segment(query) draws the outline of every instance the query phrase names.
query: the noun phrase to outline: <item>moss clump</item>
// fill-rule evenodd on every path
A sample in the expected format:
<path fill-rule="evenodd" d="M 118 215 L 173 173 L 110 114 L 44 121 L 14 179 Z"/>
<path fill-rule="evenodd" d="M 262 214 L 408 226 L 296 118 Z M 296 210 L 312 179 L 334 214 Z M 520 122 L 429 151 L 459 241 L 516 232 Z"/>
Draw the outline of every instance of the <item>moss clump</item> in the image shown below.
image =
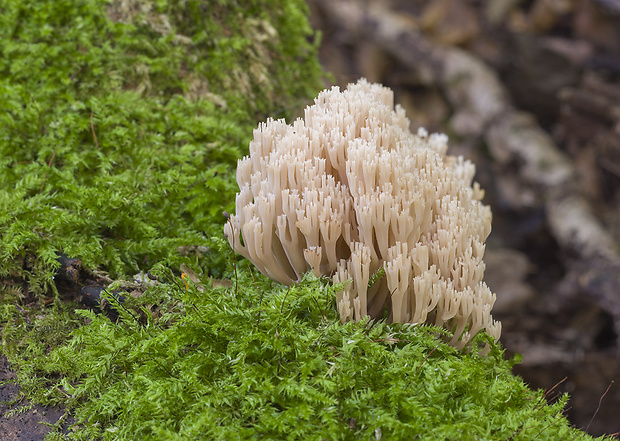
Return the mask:
<path fill-rule="evenodd" d="M 47 436 L 51 440 L 215 439 L 248 438 L 283 439 L 589 439 L 585 434 L 570 428 L 562 415 L 563 401 L 548 407 L 541 392 L 533 392 L 510 373 L 510 366 L 497 346 L 487 358 L 460 353 L 435 338 L 440 329 L 381 323 L 339 323 L 334 304 L 334 288 L 310 277 L 288 290 L 242 268 L 225 267 L 220 212 L 234 204 L 234 166 L 251 135 L 251 129 L 268 115 L 286 116 L 293 99 L 314 96 L 320 85 L 316 52 L 301 0 L 254 1 L 144 0 L 39 0 L 35 2 L 0 0 L 0 273 L 0 329 L 3 351 L 17 371 L 23 393 L 36 402 L 65 405 L 76 421 L 66 436 L 59 428 Z M 58 252 L 82 259 L 88 269 L 102 268 L 119 277 L 147 267 L 160 278 L 154 287 L 138 286 L 122 306 L 108 296 L 120 317 L 116 322 L 56 297 L 32 302 L 31 294 L 51 294 Z M 205 275 L 202 287 L 179 278 L 169 269 L 184 262 L 204 274 L 236 274 L 233 285 L 223 289 Z M 182 258 L 177 247 L 203 245 L 202 251 Z"/>
<path fill-rule="evenodd" d="M 367 322 L 341 324 L 336 311 L 334 288 L 308 275 L 298 286 L 287 288 L 240 269 L 238 284 L 225 288 L 212 286 L 212 280 L 204 280 L 204 288 L 171 275 L 167 270 L 156 271 L 161 281 L 125 307 L 119 307 L 120 317 L 117 323 L 88 311 L 79 311 L 77 320 L 87 324 L 76 329 L 67 342 L 50 350 L 44 343 L 26 348 L 30 361 L 22 376 L 31 379 L 27 385 L 48 403 L 66 403 L 77 421 L 67 439 L 133 440 L 236 439 L 331 439 L 526 440 L 591 439 L 576 429 L 571 429 L 562 413 L 566 398 L 549 407 L 542 391 L 534 392 L 510 372 L 511 364 L 496 345 L 487 357 L 460 353 L 437 338 L 440 329 L 414 325 Z M 40 330 L 16 321 L 19 313 L 6 311 L 15 324 L 12 339 L 25 342 Z"/>
<path fill-rule="evenodd" d="M 313 97 L 321 85 L 315 44 L 309 42 L 312 32 L 305 17 L 306 6 L 301 0 L 226 2 L 191 0 L 148 1 L 144 0 L 42 0 L 31 2 L 0 0 L 0 232 L 0 277 L 29 281 L 28 290 L 40 293 L 54 287 L 50 283 L 56 265 L 57 251 L 82 259 L 88 268 L 105 268 L 114 275 L 128 274 L 163 260 L 179 263 L 178 246 L 210 246 L 209 237 L 221 229 L 222 211 L 234 202 L 234 166 L 246 147 L 256 121 L 274 114 L 287 115 L 286 107 L 296 100 Z M 211 253 L 200 262 L 215 274 L 223 268 L 221 259 Z"/>

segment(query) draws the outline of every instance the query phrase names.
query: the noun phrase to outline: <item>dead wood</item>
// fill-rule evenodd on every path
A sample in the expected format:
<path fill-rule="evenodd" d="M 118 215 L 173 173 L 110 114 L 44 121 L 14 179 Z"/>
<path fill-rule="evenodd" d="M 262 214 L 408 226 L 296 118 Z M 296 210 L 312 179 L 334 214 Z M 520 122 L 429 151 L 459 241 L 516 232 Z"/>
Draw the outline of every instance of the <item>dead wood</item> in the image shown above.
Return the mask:
<path fill-rule="evenodd" d="M 336 24 L 354 39 L 371 41 L 412 71 L 422 83 L 439 86 L 452 108 L 451 129 L 466 142 L 486 142 L 495 163 L 508 169 L 516 167 L 517 178 L 512 177 L 519 187 L 519 195 L 531 195 L 527 198 L 505 195 L 505 202 L 517 211 L 527 206 L 543 206 L 550 231 L 559 245 L 567 267 L 579 273 L 572 273 L 580 289 L 572 293 L 589 295 L 600 306 L 613 315 L 616 335 L 620 335 L 620 260 L 616 241 L 597 216 L 582 191 L 578 173 L 567 154 L 559 149 L 549 134 L 538 125 L 535 118 L 515 108 L 509 98 L 509 94 L 493 70 L 472 54 L 454 47 L 441 46 L 429 40 L 420 30 L 420 22 L 410 15 L 396 13 L 388 9 L 380 2 L 313 0 L 312 5 L 321 11 L 323 16 Z M 595 102 L 591 104 L 596 110 L 608 104 Z M 578 100 L 578 95 L 574 93 L 566 99 Z M 615 116 L 615 109 L 609 113 Z M 499 180 L 507 178 L 500 175 Z"/>

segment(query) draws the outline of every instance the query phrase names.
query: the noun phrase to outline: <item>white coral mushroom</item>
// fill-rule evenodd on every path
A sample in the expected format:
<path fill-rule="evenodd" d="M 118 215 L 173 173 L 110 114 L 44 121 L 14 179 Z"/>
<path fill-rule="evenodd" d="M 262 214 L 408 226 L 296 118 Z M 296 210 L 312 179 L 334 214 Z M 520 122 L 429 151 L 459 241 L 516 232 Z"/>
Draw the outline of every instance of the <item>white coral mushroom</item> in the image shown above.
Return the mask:
<path fill-rule="evenodd" d="M 258 127 L 250 144 L 250 155 L 239 161 L 237 175 L 240 191 L 236 200 L 237 216 L 231 216 L 225 232 L 232 247 L 255 264 L 263 274 L 284 284 L 297 282 L 309 268 L 317 275 L 331 275 L 334 282 L 352 281 L 337 297 L 340 320 L 359 320 L 368 315 L 376 318 L 389 306 L 392 321 L 442 325 L 454 332 L 453 344 L 462 349 L 479 330 L 485 330 L 495 338 L 499 338 L 501 325 L 489 314 L 496 297 L 483 281 L 485 240 L 491 230 L 491 211 L 480 202 L 483 193 L 477 184 L 472 184 L 475 166 L 462 158 L 447 155 L 447 137 L 442 134 L 429 134 L 423 129 L 412 135 L 404 110 L 399 106 L 394 109 L 392 90 L 362 79 L 342 92 L 337 87 L 321 92 L 313 105 L 306 108 L 305 117 L 288 126 L 283 120 L 269 120 Z M 369 287 L 369 278 L 382 267 L 386 275 Z"/>

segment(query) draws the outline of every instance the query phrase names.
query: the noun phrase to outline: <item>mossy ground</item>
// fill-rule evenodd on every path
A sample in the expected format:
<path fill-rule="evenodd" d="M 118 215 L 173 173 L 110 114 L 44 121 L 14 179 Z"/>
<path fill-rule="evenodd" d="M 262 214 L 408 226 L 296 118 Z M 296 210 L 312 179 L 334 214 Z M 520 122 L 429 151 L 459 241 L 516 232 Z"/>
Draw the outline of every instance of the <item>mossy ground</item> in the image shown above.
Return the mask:
<path fill-rule="evenodd" d="M 209 246 L 209 238 L 221 231 L 222 210 L 234 205 L 236 161 L 245 150 L 256 123 L 270 115 L 288 116 L 295 99 L 309 99 L 321 88 L 320 71 L 302 1 L 257 1 L 235 2 L 114 0 L 68 0 L 27 2 L 2 0 L 0 4 L 0 137 L 0 232 L 0 276 L 28 281 L 28 290 L 40 294 L 50 290 L 58 251 L 81 258 L 88 267 L 104 266 L 114 276 L 134 273 L 166 258 L 178 266 L 177 246 Z M 212 253 L 202 259 L 212 272 L 222 271 L 221 259 Z"/>
<path fill-rule="evenodd" d="M 565 400 L 548 407 L 542 391 L 533 392 L 514 375 L 498 346 L 484 359 L 472 353 L 462 354 L 442 342 L 440 329 L 369 322 L 340 324 L 334 306 L 334 288 L 324 281 L 309 278 L 291 289 L 272 283 L 234 258 L 222 237 L 222 211 L 233 207 L 235 190 L 234 168 L 258 122 L 269 116 L 286 117 L 321 88 L 316 51 L 302 1 L 96 0 L 0 0 L 0 325 L 3 351 L 16 369 L 25 395 L 38 403 L 62 403 L 77 420 L 68 435 L 54 429 L 48 439 L 418 439 L 587 439 L 586 435 L 569 427 L 562 413 Z M 117 321 L 86 309 L 57 290 L 58 253 L 81 259 L 88 270 L 106 271 L 116 282 L 108 290 L 129 286 L 123 281 L 141 270 L 158 276 L 153 286 L 138 282 L 122 306 L 107 296 L 120 315 Z M 181 263 L 202 275 L 200 284 L 179 277 Z M 214 278 L 233 280 L 224 288 Z"/>
<path fill-rule="evenodd" d="M 115 323 L 103 315 L 84 310 L 73 313 L 70 306 L 57 307 L 55 315 L 65 317 L 66 329 L 49 331 L 51 324 L 42 320 L 29 324 L 13 320 L 13 328 L 5 330 L 5 337 L 17 343 L 19 354 L 9 351 L 9 357 L 23 357 L 30 361 L 21 365 L 20 377 L 28 390 L 34 391 L 35 399 L 53 403 L 64 403 L 78 420 L 70 439 L 150 439 L 154 440 L 195 439 L 429 439 L 475 440 L 508 439 L 588 439 L 586 435 L 569 427 L 562 413 L 565 399 L 548 407 L 542 391 L 534 392 L 510 372 L 510 364 L 497 346 L 487 357 L 461 353 L 441 341 L 439 328 L 369 322 L 340 324 L 335 308 L 334 288 L 310 275 L 298 285 L 287 289 L 245 269 L 239 271 L 239 281 L 228 287 L 213 287 L 213 280 L 205 280 L 203 287 L 179 278 L 163 267 L 153 270 L 160 282 L 123 307 L 119 305 L 120 319 Z M 20 317 L 19 309 L 5 306 L 5 316 Z M 54 334 L 58 340 L 44 338 Z"/>

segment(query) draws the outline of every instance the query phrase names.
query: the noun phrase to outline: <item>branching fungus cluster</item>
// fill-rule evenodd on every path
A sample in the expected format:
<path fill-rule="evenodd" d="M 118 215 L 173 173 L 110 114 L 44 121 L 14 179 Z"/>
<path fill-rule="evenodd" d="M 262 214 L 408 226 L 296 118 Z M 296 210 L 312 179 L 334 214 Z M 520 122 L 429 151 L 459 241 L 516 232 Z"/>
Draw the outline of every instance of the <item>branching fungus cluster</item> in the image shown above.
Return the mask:
<path fill-rule="evenodd" d="M 498 340 L 502 325 L 490 315 L 496 297 L 483 281 L 485 241 L 491 230 L 491 211 L 480 202 L 483 192 L 473 180 L 475 165 L 461 157 L 447 156 L 447 137 L 442 134 L 429 134 L 423 129 L 412 135 L 404 110 L 399 106 L 394 107 L 392 90 L 361 80 L 341 92 L 337 86 L 321 92 L 313 105 L 305 108 L 305 117 L 288 126 L 283 120 L 269 120 L 258 127 L 250 144 L 250 155 L 239 161 L 236 178 L 240 189 L 236 201 L 236 212 L 224 229 L 232 248 L 255 264 L 263 274 L 284 284 L 297 282 L 309 268 L 318 276 L 329 275 L 335 283 L 350 281 L 337 296 L 337 306 L 342 321 L 361 319 L 365 316 L 379 317 L 387 307 L 390 320 L 395 322 L 430 323 L 446 327 L 455 333 L 451 343 L 461 349 L 482 329 Z M 372 274 L 385 274 L 369 286 Z"/>

